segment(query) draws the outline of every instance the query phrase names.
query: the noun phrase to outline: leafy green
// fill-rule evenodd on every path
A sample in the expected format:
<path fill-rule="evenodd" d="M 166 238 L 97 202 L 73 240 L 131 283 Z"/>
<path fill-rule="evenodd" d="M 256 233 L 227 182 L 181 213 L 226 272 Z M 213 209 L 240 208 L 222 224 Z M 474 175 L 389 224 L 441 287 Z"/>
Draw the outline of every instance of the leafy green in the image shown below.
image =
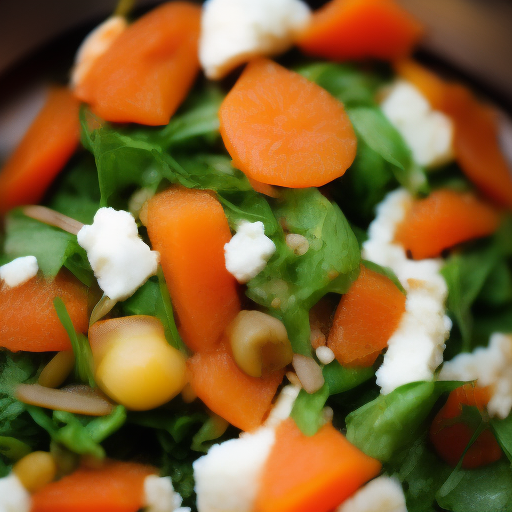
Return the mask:
<path fill-rule="evenodd" d="M 356 387 L 372 378 L 375 373 L 373 367 L 361 368 L 355 368 L 343 367 L 335 360 L 323 367 L 323 374 L 325 381 L 329 388 L 329 394 L 332 395 L 342 393 Z"/>
<path fill-rule="evenodd" d="M 390 279 L 404 295 L 406 292 L 395 273 L 392 269 L 388 267 L 384 267 L 378 264 L 368 260 L 362 260 L 362 262 L 366 268 L 384 276 Z"/>
<path fill-rule="evenodd" d="M 25 406 L 33 420 L 48 433 L 53 441 L 62 445 L 74 453 L 81 455 L 91 455 L 100 459 L 105 457 L 105 452 L 100 443 L 119 429 L 126 422 L 126 409 L 118 404 L 109 415 L 101 417 L 82 416 L 63 411 L 54 411 L 51 417 L 41 408 L 33 406 Z"/>
<path fill-rule="evenodd" d="M 200 428 L 194 435 L 192 439 L 191 450 L 199 452 L 206 453 L 215 440 L 216 442 L 222 434 L 219 430 L 219 423 L 217 418 L 210 416 L 203 424 Z"/>
<path fill-rule="evenodd" d="M 512 413 L 507 418 L 503 419 L 493 418 L 490 419 L 490 424 L 498 442 L 506 455 L 512 464 Z"/>
<path fill-rule="evenodd" d="M 81 281 L 87 280 L 86 284 L 90 285 L 93 280 L 93 275 L 84 250 L 78 245 L 76 236 L 25 216 L 19 210 L 15 210 L 8 215 L 6 222 L 6 236 L 4 248 L 4 252 L 11 259 L 22 256 L 33 255 L 37 258 L 39 267 L 45 276 L 51 278 L 55 277 L 62 267 L 69 265 L 70 269 Z"/>
<path fill-rule="evenodd" d="M 0 455 L 1 455 L 12 461 L 18 460 L 32 451 L 31 447 L 26 443 L 14 437 L 0 436 Z"/>
<path fill-rule="evenodd" d="M 53 302 L 55 310 L 60 321 L 67 333 L 70 340 L 75 358 L 75 371 L 77 376 L 80 381 L 88 384 L 92 387 L 96 386 L 94 377 L 92 353 L 87 337 L 80 333 L 76 332 L 71 319 L 68 313 L 64 302 L 60 297 L 56 297 Z"/>
<path fill-rule="evenodd" d="M 309 249 L 303 256 L 296 256 L 280 239 L 274 238 L 278 249 L 263 271 L 250 281 L 247 286 L 247 295 L 257 303 L 268 308 L 271 313 L 282 320 L 286 327 L 294 352 L 309 355 L 311 350 L 310 344 L 309 309 L 324 295 L 330 292 L 345 293 L 359 272 L 360 253 L 357 241 L 346 219 L 337 205 L 331 202 L 316 189 L 284 190 L 282 197 L 274 208 L 275 217 L 284 224 L 289 232 L 303 235 L 309 241 Z"/>
<path fill-rule="evenodd" d="M 310 436 L 314 435 L 321 427 L 324 423 L 322 412 L 329 395 L 329 386 L 325 383 L 319 390 L 311 394 L 302 389 L 301 390 L 295 401 L 290 415 L 304 435 Z"/>
<path fill-rule="evenodd" d="M 419 427 L 426 418 L 437 400 L 441 394 L 452 390 L 461 385 L 457 382 L 415 382 L 401 386 L 387 395 L 382 395 L 351 413 L 346 417 L 347 431 L 347 439 L 367 454 L 382 461 L 389 461 L 395 452 L 409 443 L 417 437 Z"/>

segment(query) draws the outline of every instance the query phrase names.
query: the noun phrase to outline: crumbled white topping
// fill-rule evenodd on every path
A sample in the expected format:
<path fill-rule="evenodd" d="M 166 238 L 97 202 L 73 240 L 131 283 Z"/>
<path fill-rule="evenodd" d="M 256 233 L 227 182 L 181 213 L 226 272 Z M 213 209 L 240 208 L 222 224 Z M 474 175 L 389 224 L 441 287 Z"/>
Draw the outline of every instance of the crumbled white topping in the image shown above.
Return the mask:
<path fill-rule="evenodd" d="M 148 475 L 144 481 L 144 504 L 146 512 L 177 512 L 180 508 L 182 501 L 182 499 L 180 495 L 174 491 L 171 478 L 169 477 L 159 477 L 156 475 Z"/>
<path fill-rule="evenodd" d="M 195 483 L 195 490 L 197 494 L 197 506 L 199 512 L 252 512 L 259 485 L 260 476 L 275 439 L 274 429 L 262 427 L 253 433 L 244 433 L 237 439 L 233 439 L 217 445 L 213 445 L 205 456 L 199 458 L 193 464 Z"/>
<path fill-rule="evenodd" d="M 325 346 L 321 346 L 316 349 L 316 355 L 318 359 L 322 364 L 326 365 L 330 363 L 335 359 L 335 355 L 334 353 L 329 347 Z"/>
<path fill-rule="evenodd" d="M 445 363 L 439 375 L 439 380 L 454 380 L 471 381 L 476 380 L 479 386 L 491 386 L 492 395 L 487 407 L 489 414 L 501 418 L 506 418 L 512 410 L 512 336 L 499 333 L 495 333 L 491 336 L 488 347 L 478 347 L 471 353 L 462 353 Z"/>
<path fill-rule="evenodd" d="M 411 150 L 415 161 L 422 166 L 433 167 L 444 164 L 452 160 L 454 156 L 453 149 L 453 123 L 449 117 L 439 111 L 432 110 L 428 101 L 417 88 L 407 81 L 398 80 L 390 89 L 381 106 L 383 112 L 404 138 Z"/>
<path fill-rule="evenodd" d="M 399 386 L 411 382 L 422 380 L 432 380 L 434 370 L 442 363 L 442 355 L 451 327 L 451 321 L 445 314 L 445 302 L 447 295 L 447 286 L 439 272 L 442 265 L 442 259 L 409 260 L 403 247 L 394 241 L 396 228 L 403 219 L 412 202 L 412 197 L 405 189 L 399 189 L 390 193 L 378 207 L 376 217 L 369 227 L 369 238 L 363 245 L 363 257 L 380 265 L 389 267 L 394 271 L 407 293 L 406 310 L 397 329 L 388 341 L 388 347 L 383 363 L 376 373 L 377 381 L 383 394 L 389 393 Z"/>
<path fill-rule="evenodd" d="M 39 271 L 37 260 L 35 256 L 25 256 L 17 258 L 6 264 L 0 266 L 0 280 L 3 280 L 8 287 L 15 287 L 25 283 L 37 275 L 38 269 Z"/>
<path fill-rule="evenodd" d="M 290 416 L 294 403 L 301 389 L 301 385 L 295 385 L 291 384 L 283 387 L 265 423 L 265 427 L 275 427 L 282 421 L 286 419 Z"/>
<path fill-rule="evenodd" d="M 240 283 L 246 283 L 262 271 L 270 258 L 276 250 L 275 244 L 264 233 L 264 226 L 262 222 L 241 222 L 236 233 L 224 247 L 226 268 Z"/>
<path fill-rule="evenodd" d="M 13 472 L 6 477 L 0 479 L 0 512 L 29 512 L 31 505 L 31 500 L 30 495 L 26 489 L 23 486 L 17 476 Z"/>
<path fill-rule="evenodd" d="M 127 28 L 127 23 L 125 18 L 120 16 L 113 16 L 108 18 L 91 32 L 83 41 L 77 52 L 73 69 L 71 75 L 71 86 L 75 87 L 80 84 L 98 58 L 105 53 L 118 36 Z"/>
<path fill-rule="evenodd" d="M 84 226 L 77 235 L 78 243 L 86 250 L 89 261 L 101 288 L 108 297 L 113 300 L 124 300 L 133 294 L 148 278 L 156 273 L 159 259 L 158 252 L 150 250 L 149 246 L 139 237 L 135 220 L 131 214 L 125 211 L 117 211 L 112 208 L 100 208 L 95 216 L 93 224 Z"/>
<path fill-rule="evenodd" d="M 238 65 L 258 55 L 273 55 L 286 51 L 292 44 L 294 37 L 309 21 L 311 13 L 306 3 L 300 0 L 208 0 L 203 6 L 199 47 L 199 59 L 207 77 L 211 79 L 219 79 Z"/>
<path fill-rule="evenodd" d="M 394 478 L 383 475 L 366 484 L 361 488 L 351 497 L 345 501 L 341 506 L 336 509 L 336 512 L 407 512 L 405 498 L 401 484 Z"/>

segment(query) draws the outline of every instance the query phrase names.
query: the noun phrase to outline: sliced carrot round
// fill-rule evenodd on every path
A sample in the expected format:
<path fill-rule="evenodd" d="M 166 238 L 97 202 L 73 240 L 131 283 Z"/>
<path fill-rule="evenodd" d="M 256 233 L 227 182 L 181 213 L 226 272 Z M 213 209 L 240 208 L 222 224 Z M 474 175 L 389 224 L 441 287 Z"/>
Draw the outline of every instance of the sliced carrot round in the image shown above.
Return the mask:
<path fill-rule="evenodd" d="M 327 346 L 332 349 L 339 363 L 345 366 L 371 366 L 375 361 L 380 353 L 387 345 L 389 339 L 398 326 L 405 309 L 406 297 L 389 278 L 371 270 L 361 265 L 361 272 L 346 294 L 342 296 L 335 314 L 332 326 L 329 332 Z"/>
<path fill-rule="evenodd" d="M 490 235 L 497 229 L 500 217 L 497 211 L 489 205 L 481 201 L 471 194 L 457 192 L 447 189 L 439 189 L 430 194 L 427 198 L 415 201 L 402 223 L 398 227 L 394 240 L 403 245 L 405 249 L 409 251 L 414 259 L 421 259 L 439 256 L 443 250 L 469 240 Z"/>
<path fill-rule="evenodd" d="M 80 136 L 79 115 L 79 104 L 67 88 L 52 88 L 44 105 L 17 148 L 5 164 L 0 174 L 0 217 L 14 207 L 29 204 L 37 204 L 55 178 L 65 165 L 78 146 Z"/>
<path fill-rule="evenodd" d="M 190 376 L 190 382 L 195 393 L 211 410 L 235 426 L 245 431 L 252 430 L 260 426 L 270 407 L 277 390 L 284 376 L 284 369 L 273 372 L 260 378 L 248 376 L 237 366 L 228 347 L 228 342 L 223 342 L 215 351 L 198 353 L 188 360 L 188 365 Z"/>
<path fill-rule="evenodd" d="M 86 333 L 88 326 L 88 298 L 87 289 L 76 278 L 66 271 L 62 271 L 52 282 L 39 277 L 34 278 L 19 286 L 10 288 L 5 285 L 0 286 L 0 346 L 13 351 L 25 351 L 36 352 L 70 350 L 71 346 L 69 338 L 54 309 L 53 301 L 57 296 L 63 300 L 76 331 Z"/>
<path fill-rule="evenodd" d="M 147 229 L 153 248 L 160 253 L 162 267 L 179 322 L 179 330 L 189 348 L 196 351 L 209 349 L 219 341 L 222 333 L 240 310 L 237 281 L 225 268 L 224 245 L 232 238 L 227 220 L 221 205 L 209 192 L 182 188 L 173 188 L 153 197 L 148 204 L 147 213 Z"/>
<path fill-rule="evenodd" d="M 466 384 L 451 392 L 446 403 L 433 420 L 430 430 L 430 439 L 440 457 L 454 468 L 458 463 L 474 434 L 474 429 L 461 421 L 457 422 L 456 418 L 462 414 L 464 406 L 473 406 L 482 411 L 490 399 L 490 389 L 486 387 L 476 387 L 471 384 Z M 462 462 L 462 467 L 469 469 L 486 465 L 501 459 L 502 451 L 493 433 L 487 427 L 468 449 Z"/>
<path fill-rule="evenodd" d="M 366 455 L 346 440 L 344 436 L 330 424 L 325 425 L 315 435 L 308 437 L 301 433 L 293 420 L 289 419 L 281 423 L 276 429 L 276 439 L 262 472 L 261 482 L 255 505 L 255 512 L 327 512 L 332 510 L 352 494 L 362 485 L 380 472 L 381 466 L 380 462 Z"/>
<path fill-rule="evenodd" d="M 95 112 L 104 119 L 115 122 L 134 122 L 149 125 L 163 125 L 168 123 L 170 118 L 187 94 L 199 69 L 198 56 L 198 43 L 200 24 L 200 7 L 186 2 L 171 2 L 158 7 L 132 24 L 116 39 L 105 53 L 98 58 L 82 81 L 75 89 L 75 94 L 80 100 L 90 104 Z"/>
<path fill-rule="evenodd" d="M 57 481 L 50 483 L 32 496 L 31 512 L 136 512 L 144 506 L 144 481 L 147 476 L 158 473 L 156 468 L 136 463 L 113 461 L 107 461 L 100 469 L 92 469 L 83 467 Z"/>
<path fill-rule="evenodd" d="M 321 186 L 344 174 L 355 158 L 357 141 L 351 124 L 342 104 L 319 86 L 267 59 L 257 59 L 249 64 L 223 102 L 219 111 L 220 129 L 224 143 L 233 160 L 234 165 L 252 179 L 262 183 L 297 188 Z"/>
<path fill-rule="evenodd" d="M 385 60 L 392 60 L 401 58 L 411 53 L 414 46 L 419 40 L 423 34 L 422 26 L 407 12 L 392 0 L 333 0 L 313 14 L 311 22 L 299 37 L 297 43 L 304 52 L 311 55 L 337 60 L 373 58 Z"/>

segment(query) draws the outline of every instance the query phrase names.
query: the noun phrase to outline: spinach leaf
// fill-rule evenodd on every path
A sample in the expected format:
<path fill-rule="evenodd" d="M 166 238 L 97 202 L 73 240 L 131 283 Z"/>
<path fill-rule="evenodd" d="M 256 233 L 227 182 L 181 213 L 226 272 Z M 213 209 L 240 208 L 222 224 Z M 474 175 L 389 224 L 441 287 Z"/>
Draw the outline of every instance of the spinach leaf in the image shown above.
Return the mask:
<path fill-rule="evenodd" d="M 382 461 L 389 461 L 395 452 L 409 443 L 417 437 L 419 428 L 430 412 L 436 401 L 443 393 L 448 392 L 460 386 L 460 382 L 415 382 L 401 386 L 387 395 L 382 395 L 351 413 L 346 417 L 347 431 L 347 439 L 367 454 Z"/>
<path fill-rule="evenodd" d="M 361 368 L 351 368 L 342 366 L 335 360 L 323 367 L 322 371 L 325 381 L 329 388 L 329 394 L 332 395 L 342 393 L 352 389 L 367 381 L 373 377 L 375 373 L 373 367 Z"/>
<path fill-rule="evenodd" d="M 317 189 L 283 190 L 282 199 L 274 206 L 274 214 L 281 224 L 286 226 L 287 231 L 300 234 L 307 238 L 309 245 L 308 251 L 302 256 L 296 256 L 283 242 L 282 238 L 273 237 L 278 249 L 263 271 L 247 283 L 247 296 L 257 303 L 268 308 L 269 312 L 282 320 L 286 327 L 294 352 L 309 355 L 311 351 L 310 343 L 309 310 L 323 295 L 330 292 L 345 293 L 359 272 L 360 253 L 357 241 L 346 219 L 337 205 L 329 201 Z"/>
<path fill-rule="evenodd" d="M 512 464 L 512 413 L 507 418 L 503 419 L 493 418 L 490 419 L 490 424 L 498 442 L 506 455 Z"/>
<path fill-rule="evenodd" d="M 406 292 L 395 273 L 392 269 L 388 267 L 384 267 L 378 264 L 368 260 L 362 260 L 362 262 L 366 268 L 384 276 L 390 279 L 405 296 Z"/>
<path fill-rule="evenodd" d="M 105 452 L 100 443 L 119 429 L 126 422 L 126 409 L 118 404 L 108 416 L 98 417 L 83 416 L 63 411 L 54 411 L 51 417 L 41 408 L 27 405 L 26 407 L 33 420 L 48 433 L 53 441 L 65 447 L 74 453 L 81 455 L 91 455 L 100 459 L 105 458 Z"/>
<path fill-rule="evenodd" d="M 295 401 L 290 415 L 302 432 L 307 436 L 312 436 L 319 430 L 324 423 L 322 413 L 329 394 L 329 386 L 325 383 L 319 390 L 311 394 L 302 389 L 301 390 Z"/>

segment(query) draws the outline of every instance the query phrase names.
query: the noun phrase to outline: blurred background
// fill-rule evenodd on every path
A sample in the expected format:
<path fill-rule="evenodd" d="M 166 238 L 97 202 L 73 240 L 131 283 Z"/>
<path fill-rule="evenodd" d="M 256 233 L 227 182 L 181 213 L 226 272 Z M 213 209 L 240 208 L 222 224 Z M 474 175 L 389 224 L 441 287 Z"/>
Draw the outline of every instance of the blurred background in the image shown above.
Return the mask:
<path fill-rule="evenodd" d="M 17 130 L 12 120 L 20 117 L 20 110 L 33 111 L 41 100 L 36 88 L 48 77 L 59 77 L 64 82 L 77 47 L 88 32 L 115 9 L 118 0 L 0 0 L 0 161 L 24 128 L 23 122 Z M 471 83 L 474 88 L 512 114 L 512 0 L 397 0 L 426 26 L 427 35 L 418 53 L 418 58 L 443 73 Z M 159 2 L 152 0 L 137 0 L 135 12 L 142 11 Z M 326 0 L 310 0 L 309 4 L 314 8 L 321 6 Z"/>

